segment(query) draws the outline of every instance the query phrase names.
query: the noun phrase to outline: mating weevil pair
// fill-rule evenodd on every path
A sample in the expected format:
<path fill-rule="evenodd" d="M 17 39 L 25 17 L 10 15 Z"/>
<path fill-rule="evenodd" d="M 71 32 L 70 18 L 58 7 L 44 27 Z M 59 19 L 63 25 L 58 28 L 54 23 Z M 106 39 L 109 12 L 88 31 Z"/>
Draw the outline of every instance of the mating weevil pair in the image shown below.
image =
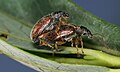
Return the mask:
<path fill-rule="evenodd" d="M 35 43 L 39 43 L 40 46 L 44 45 L 47 46 L 51 47 L 52 49 L 56 49 L 57 51 L 58 47 L 57 45 L 61 45 L 66 43 L 67 42 L 71 42 L 71 45 L 73 48 L 74 44 L 77 50 L 77 54 L 79 54 L 78 50 L 78 46 L 80 45 L 82 49 L 81 48 L 82 53 L 84 53 L 83 48 L 83 44 L 81 36 L 83 35 L 87 35 L 89 37 L 87 38 L 92 38 L 92 34 L 86 27 L 82 26 L 78 26 L 65 22 L 67 19 L 68 17 L 69 19 L 69 14 L 66 12 L 60 11 L 56 11 L 58 12 L 54 12 L 41 18 L 34 26 L 32 29 L 30 36 L 34 44 Z"/>

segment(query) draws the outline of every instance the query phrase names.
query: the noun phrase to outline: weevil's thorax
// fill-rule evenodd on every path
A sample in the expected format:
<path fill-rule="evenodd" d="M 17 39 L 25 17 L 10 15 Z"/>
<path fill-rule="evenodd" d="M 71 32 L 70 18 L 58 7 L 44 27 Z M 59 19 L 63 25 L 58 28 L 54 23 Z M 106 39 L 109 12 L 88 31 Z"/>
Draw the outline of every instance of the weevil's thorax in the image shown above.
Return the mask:
<path fill-rule="evenodd" d="M 59 11 L 51 13 L 50 17 L 51 15 L 51 19 L 52 18 L 58 21 L 59 21 L 59 19 L 63 17 L 68 18 L 69 16 L 69 14 L 65 12 L 61 11 Z"/>
<path fill-rule="evenodd" d="M 76 26 L 75 31 L 78 36 L 81 36 L 83 32 L 83 30 L 79 27 L 81 26 Z"/>

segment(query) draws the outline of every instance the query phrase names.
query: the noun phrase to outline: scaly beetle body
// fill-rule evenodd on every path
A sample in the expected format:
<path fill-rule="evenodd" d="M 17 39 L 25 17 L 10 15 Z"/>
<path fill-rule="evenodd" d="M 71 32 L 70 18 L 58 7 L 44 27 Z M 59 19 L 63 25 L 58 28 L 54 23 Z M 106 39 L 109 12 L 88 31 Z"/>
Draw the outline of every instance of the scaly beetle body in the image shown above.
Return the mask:
<path fill-rule="evenodd" d="M 60 25 L 58 24 L 62 24 L 66 22 L 62 21 L 62 19 L 68 20 L 67 19 L 69 16 L 69 14 L 65 12 L 61 11 L 55 11 L 57 12 L 52 12 L 52 13 L 47 15 L 43 17 L 39 20 L 38 21 L 33 27 L 31 31 L 31 32 L 30 36 L 33 42 L 36 43 L 40 41 L 38 39 L 39 35 L 40 35 L 45 33 L 55 28 L 58 28 L 56 30 L 56 34 L 58 29 L 59 31 L 59 27 Z M 57 24 L 57 25 L 56 26 L 56 24 Z"/>
<path fill-rule="evenodd" d="M 52 30 L 48 32 L 41 36 L 39 36 L 40 43 L 41 47 L 43 45 L 48 46 L 52 48 L 58 49 L 57 45 L 61 45 L 66 43 L 67 42 L 71 42 L 71 46 L 73 47 L 74 45 L 77 49 L 77 53 L 78 51 L 78 46 L 81 46 L 82 50 L 81 49 L 82 53 L 84 53 L 83 50 L 83 44 L 81 36 L 83 35 L 87 35 L 89 37 L 87 38 L 92 38 L 92 32 L 91 34 L 90 29 L 89 31 L 86 27 L 82 26 L 78 26 L 72 25 L 73 26 L 65 25 L 61 25 L 57 35 L 56 31 L 55 33 L 55 30 Z"/>
<path fill-rule="evenodd" d="M 61 11 L 56 11 L 58 12 L 54 12 L 41 18 L 33 27 L 31 31 L 31 32 L 30 36 L 33 43 L 39 43 L 39 46 L 43 46 L 43 45 L 51 47 L 52 49 L 56 49 L 56 50 L 58 49 L 58 45 L 61 45 L 66 43 L 67 42 L 71 42 L 71 45 L 72 47 L 75 46 L 77 50 L 77 54 L 79 54 L 78 51 L 78 46 L 81 46 L 82 50 L 81 49 L 82 53 L 84 53 L 83 50 L 83 44 L 82 37 L 80 36 L 85 35 L 89 36 L 88 37 L 88 38 L 92 38 L 92 34 L 86 27 L 82 26 L 78 26 L 71 24 L 65 22 L 69 16 L 69 14 L 65 12 Z"/>

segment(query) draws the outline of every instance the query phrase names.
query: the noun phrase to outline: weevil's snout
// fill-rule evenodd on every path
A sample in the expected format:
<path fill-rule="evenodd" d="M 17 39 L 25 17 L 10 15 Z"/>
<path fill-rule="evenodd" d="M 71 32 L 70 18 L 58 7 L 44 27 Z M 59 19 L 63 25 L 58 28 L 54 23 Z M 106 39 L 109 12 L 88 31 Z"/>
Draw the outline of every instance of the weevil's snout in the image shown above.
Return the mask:
<path fill-rule="evenodd" d="M 93 35 L 92 35 L 91 31 L 86 28 L 84 28 L 83 31 L 83 35 L 87 35 L 89 37 L 87 38 L 92 38 Z"/>
<path fill-rule="evenodd" d="M 93 37 L 92 33 L 88 30 L 87 29 L 87 34 L 88 38 L 92 38 Z"/>

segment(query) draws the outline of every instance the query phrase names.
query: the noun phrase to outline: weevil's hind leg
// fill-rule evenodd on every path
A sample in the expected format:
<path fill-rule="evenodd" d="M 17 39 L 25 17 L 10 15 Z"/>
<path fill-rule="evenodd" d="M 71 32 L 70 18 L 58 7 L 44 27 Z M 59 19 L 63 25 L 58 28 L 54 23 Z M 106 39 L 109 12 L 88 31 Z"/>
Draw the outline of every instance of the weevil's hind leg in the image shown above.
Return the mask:
<path fill-rule="evenodd" d="M 76 38 L 75 38 L 72 40 L 75 45 L 77 52 L 77 57 L 80 57 L 79 48 L 78 50 L 79 41 L 78 37 Z"/>
<path fill-rule="evenodd" d="M 80 36 L 80 40 L 81 48 L 82 54 L 84 54 L 83 47 L 83 42 L 81 37 Z"/>
<path fill-rule="evenodd" d="M 51 49 L 52 47 L 52 56 L 56 55 L 55 54 L 55 52 L 54 47 L 49 44 L 46 45 L 49 46 Z"/>
<path fill-rule="evenodd" d="M 53 49 L 55 48 L 49 44 L 47 46 L 51 47 Z"/>
<path fill-rule="evenodd" d="M 43 41 L 41 40 L 39 45 L 42 46 L 42 45 L 47 46 L 51 48 L 52 48 L 53 54 L 52 52 L 53 57 L 55 52 L 54 51 L 54 47 L 49 44 L 45 41 Z"/>
<path fill-rule="evenodd" d="M 79 48 L 78 50 L 78 45 L 76 44 L 75 46 L 77 50 L 77 57 L 80 57 Z"/>
<path fill-rule="evenodd" d="M 73 38 L 71 42 L 71 47 L 74 47 L 74 43 Z"/>
<path fill-rule="evenodd" d="M 56 51 L 58 51 L 58 47 L 56 43 L 55 42 L 55 47 Z"/>
<path fill-rule="evenodd" d="M 55 52 L 55 51 L 54 47 L 49 44 L 48 45 L 50 48 L 51 46 L 53 53 L 52 51 L 52 56 L 54 56 Z"/>

